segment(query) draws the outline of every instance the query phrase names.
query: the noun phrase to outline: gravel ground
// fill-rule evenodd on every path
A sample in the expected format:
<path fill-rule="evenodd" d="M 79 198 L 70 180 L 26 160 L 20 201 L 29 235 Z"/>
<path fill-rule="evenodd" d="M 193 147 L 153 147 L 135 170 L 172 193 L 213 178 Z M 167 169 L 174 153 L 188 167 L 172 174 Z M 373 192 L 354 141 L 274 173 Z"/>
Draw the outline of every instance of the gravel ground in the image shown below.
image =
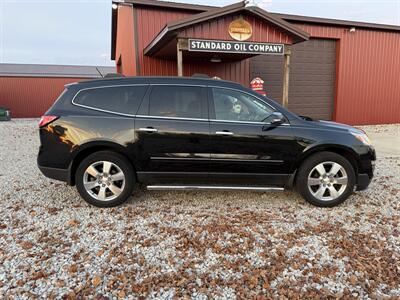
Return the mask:
<path fill-rule="evenodd" d="M 111 209 L 100 209 L 86 205 L 73 187 L 45 178 L 36 167 L 36 156 L 38 144 L 37 120 L 19 120 L 0 124 L 0 298 L 63 298 L 67 299 L 88 298 L 104 299 L 111 298 L 163 298 L 206 299 L 265 298 L 361 298 L 365 299 L 400 298 L 400 156 L 379 158 L 375 178 L 368 190 L 356 193 L 340 207 L 324 209 L 311 206 L 294 193 L 206 192 L 151 192 L 139 187 L 130 201 L 123 206 Z M 398 134 L 400 125 L 364 127 L 368 131 L 382 130 Z"/>

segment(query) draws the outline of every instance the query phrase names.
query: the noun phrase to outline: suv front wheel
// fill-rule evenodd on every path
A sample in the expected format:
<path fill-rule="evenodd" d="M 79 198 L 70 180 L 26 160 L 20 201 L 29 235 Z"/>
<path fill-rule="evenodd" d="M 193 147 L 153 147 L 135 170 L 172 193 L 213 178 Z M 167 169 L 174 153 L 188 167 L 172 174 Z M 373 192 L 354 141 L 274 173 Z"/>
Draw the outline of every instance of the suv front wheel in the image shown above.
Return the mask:
<path fill-rule="evenodd" d="M 332 207 L 340 204 L 343 202 L 350 196 L 354 189 L 355 183 L 355 175 L 354 168 L 348 160 L 342 156 L 332 152 L 321 152 L 313 155 L 304 161 L 299 170 L 296 183 L 299 192 L 305 200 L 314 205 L 322 207 Z"/>
<path fill-rule="evenodd" d="M 101 151 L 90 155 L 81 162 L 77 170 L 75 180 L 78 192 L 90 204 L 100 207 L 113 207 L 122 204 L 131 196 L 135 181 L 133 171 L 131 165 L 127 159 L 121 155 L 117 153 L 109 151 Z"/>

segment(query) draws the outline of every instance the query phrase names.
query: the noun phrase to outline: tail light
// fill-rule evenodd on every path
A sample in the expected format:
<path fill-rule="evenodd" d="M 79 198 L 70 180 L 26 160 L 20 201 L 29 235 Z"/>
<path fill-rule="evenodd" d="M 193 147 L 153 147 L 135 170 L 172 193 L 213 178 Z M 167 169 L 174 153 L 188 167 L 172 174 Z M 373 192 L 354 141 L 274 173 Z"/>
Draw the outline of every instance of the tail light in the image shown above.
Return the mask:
<path fill-rule="evenodd" d="M 58 116 L 48 115 L 44 115 L 46 116 L 42 116 L 39 122 L 39 128 L 50 124 L 52 122 L 59 118 Z"/>

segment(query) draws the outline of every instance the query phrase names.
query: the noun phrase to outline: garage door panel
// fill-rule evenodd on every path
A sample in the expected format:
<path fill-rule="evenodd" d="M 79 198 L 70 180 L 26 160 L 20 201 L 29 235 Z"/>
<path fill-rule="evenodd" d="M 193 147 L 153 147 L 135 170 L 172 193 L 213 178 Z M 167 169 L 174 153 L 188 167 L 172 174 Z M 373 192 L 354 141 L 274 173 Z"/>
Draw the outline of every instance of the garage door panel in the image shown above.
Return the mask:
<path fill-rule="evenodd" d="M 327 57 L 331 57 L 329 56 L 335 57 L 334 53 L 331 54 L 333 55 L 329 55 L 329 53 L 322 53 L 324 54 L 313 52 L 300 52 L 296 52 L 296 56 L 298 56 L 291 62 L 294 63 L 303 63 L 303 61 L 307 63 L 312 63 L 315 59 L 316 58 L 324 59 Z"/>
<path fill-rule="evenodd" d="M 332 90 L 331 92 L 331 87 L 322 83 L 316 84 L 312 81 L 299 81 L 299 83 L 297 84 L 301 85 L 300 84 L 304 86 L 312 84 L 314 85 L 314 88 L 311 90 L 303 90 L 305 89 L 301 86 L 297 86 L 291 88 L 292 94 L 295 92 L 296 92 L 296 98 L 298 95 L 298 93 L 303 93 L 319 95 L 325 92 L 330 94 L 331 96 Z M 294 95 L 290 95 L 293 97 L 294 97 Z M 292 103 L 295 102 L 294 100 Z"/>
<path fill-rule="evenodd" d="M 301 69 L 306 70 L 311 69 L 316 70 L 320 72 L 325 72 L 331 68 L 335 66 L 332 62 L 332 64 L 325 63 L 324 67 L 322 69 L 320 65 L 315 65 L 315 62 L 305 62 L 303 63 L 291 64 L 291 67 L 295 67 L 297 72 L 297 69 Z M 281 71 L 283 71 L 282 69 Z"/>
<path fill-rule="evenodd" d="M 297 104 L 296 106 L 296 104 L 292 105 L 292 108 L 306 108 L 304 109 L 311 108 L 318 108 L 316 107 L 320 108 L 324 107 L 324 104 L 326 104 L 322 102 L 318 103 L 317 102 L 310 105 L 311 104 L 305 105 L 301 105 Z"/>
<path fill-rule="evenodd" d="M 290 79 L 295 80 L 296 80 L 297 85 L 301 85 L 307 83 L 307 84 L 318 85 L 322 85 L 331 86 L 330 80 L 331 82 L 332 78 L 333 77 L 329 74 L 322 74 L 318 75 L 304 74 L 303 76 L 299 75 L 291 76 Z"/>
<path fill-rule="evenodd" d="M 296 98 L 297 99 L 299 100 L 295 102 L 293 101 L 292 103 L 293 105 L 298 103 L 304 105 L 308 103 L 308 102 L 313 103 L 318 102 L 320 98 L 321 99 L 324 99 L 320 101 L 326 103 L 328 98 L 331 96 L 331 93 L 327 91 L 326 91 L 319 93 L 311 91 L 310 92 L 298 90 L 293 90 L 293 93 L 297 93 Z M 309 101 L 308 97 L 313 97 L 313 101 Z"/>
<path fill-rule="evenodd" d="M 317 95 L 331 96 L 331 87 L 329 86 L 319 85 L 315 85 L 313 89 L 314 90 L 305 91 L 301 86 L 293 87 L 291 90 L 292 95 L 290 96 L 294 97 L 293 95 L 296 94 L 296 99 L 302 95 Z M 303 86 L 306 85 L 312 84 L 312 82 L 302 82 Z M 298 101 L 292 101 L 292 103 L 296 103 Z"/>
<path fill-rule="evenodd" d="M 306 115 L 318 119 L 332 119 L 336 72 L 336 40 L 311 39 L 309 41 L 303 42 L 292 46 L 289 93 L 289 109 L 294 112 L 302 115 Z M 250 61 L 250 73 L 252 77 L 260 76 L 265 82 L 265 88 L 269 97 L 273 98 L 282 104 L 283 67 L 283 56 L 276 56 L 261 55 L 252 58 Z"/>

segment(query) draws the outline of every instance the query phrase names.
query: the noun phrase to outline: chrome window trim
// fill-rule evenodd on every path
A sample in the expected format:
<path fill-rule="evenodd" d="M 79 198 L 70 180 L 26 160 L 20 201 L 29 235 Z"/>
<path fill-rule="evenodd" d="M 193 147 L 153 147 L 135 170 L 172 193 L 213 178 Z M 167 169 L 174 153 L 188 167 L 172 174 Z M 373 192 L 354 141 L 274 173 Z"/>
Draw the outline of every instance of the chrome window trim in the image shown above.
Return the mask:
<path fill-rule="evenodd" d="M 132 84 L 110 85 L 91 87 L 83 88 L 77 91 L 71 101 L 73 105 L 97 111 L 99 111 L 117 115 L 129 117 L 151 118 L 158 119 L 177 120 L 198 121 L 221 122 L 244 124 L 250 124 L 267 125 L 271 125 L 271 123 L 258 122 L 248 121 L 220 120 L 214 119 L 194 118 L 172 117 L 161 116 L 139 115 L 129 114 L 112 111 L 107 110 L 84 105 L 75 102 L 75 99 L 79 93 L 86 90 L 108 88 L 120 87 L 139 86 L 163 86 L 167 85 L 180 86 L 189 86 L 202 87 L 217 88 L 231 90 L 239 92 L 244 93 L 257 99 L 261 101 L 270 107 L 275 111 L 277 111 L 276 109 L 264 100 L 252 94 L 245 91 L 234 88 L 229 87 L 225 87 L 210 85 L 189 84 L 159 83 L 149 83 L 147 84 Z M 282 123 L 284 124 L 279 124 L 279 126 L 290 126 L 290 123 Z"/>
<path fill-rule="evenodd" d="M 271 125 L 271 123 L 262 122 L 248 121 L 243 121 L 225 120 L 220 120 L 210 119 L 210 122 L 225 123 L 233 123 L 242 124 L 259 125 Z M 286 126 L 291 125 L 288 123 L 282 123 L 277 126 Z"/>
<path fill-rule="evenodd" d="M 208 85 L 192 84 L 187 84 L 171 83 L 151 83 L 147 85 L 154 86 L 166 86 L 164 85 L 171 86 L 186 86 L 203 87 L 208 87 Z"/>
<path fill-rule="evenodd" d="M 135 117 L 135 115 L 130 114 L 120 113 L 112 111 L 105 110 L 97 108 L 94 108 L 92 107 L 79 104 L 73 103 L 73 105 L 80 107 L 86 108 L 92 110 L 104 112 L 116 115 L 128 117 Z"/>
<path fill-rule="evenodd" d="M 193 118 L 175 117 L 159 116 L 141 115 L 137 115 L 134 117 L 145 118 L 159 119 L 176 120 L 181 120 L 198 121 L 209 121 L 209 119 L 197 118 Z"/>
<path fill-rule="evenodd" d="M 66 87 L 57 98 L 54 102 L 55 103 L 59 101 L 68 91 L 68 90 Z"/>
<path fill-rule="evenodd" d="M 72 99 L 71 103 L 76 106 L 81 107 L 82 107 L 93 110 L 98 111 L 114 114 L 118 115 L 131 117 L 135 117 L 135 115 L 133 114 L 129 114 L 112 111 L 94 107 L 81 104 L 75 102 L 75 98 L 77 97 L 79 93 L 83 91 L 90 90 L 108 88 L 124 87 L 135 86 L 144 86 L 148 88 L 149 84 L 124 84 L 122 85 L 113 85 L 99 86 L 93 87 L 83 88 L 77 91 Z"/>
<path fill-rule="evenodd" d="M 243 121 L 223 120 L 205 119 L 197 118 L 193 118 L 173 117 L 158 116 L 140 115 L 136 115 L 133 117 L 146 118 L 160 119 L 175 120 L 179 120 L 198 121 L 205 121 L 223 123 L 230 123 L 245 124 L 264 125 L 271 125 L 271 123 L 259 122 Z M 283 124 L 279 124 L 279 126 L 288 126 L 291 124 L 287 123 L 281 123 Z"/>

